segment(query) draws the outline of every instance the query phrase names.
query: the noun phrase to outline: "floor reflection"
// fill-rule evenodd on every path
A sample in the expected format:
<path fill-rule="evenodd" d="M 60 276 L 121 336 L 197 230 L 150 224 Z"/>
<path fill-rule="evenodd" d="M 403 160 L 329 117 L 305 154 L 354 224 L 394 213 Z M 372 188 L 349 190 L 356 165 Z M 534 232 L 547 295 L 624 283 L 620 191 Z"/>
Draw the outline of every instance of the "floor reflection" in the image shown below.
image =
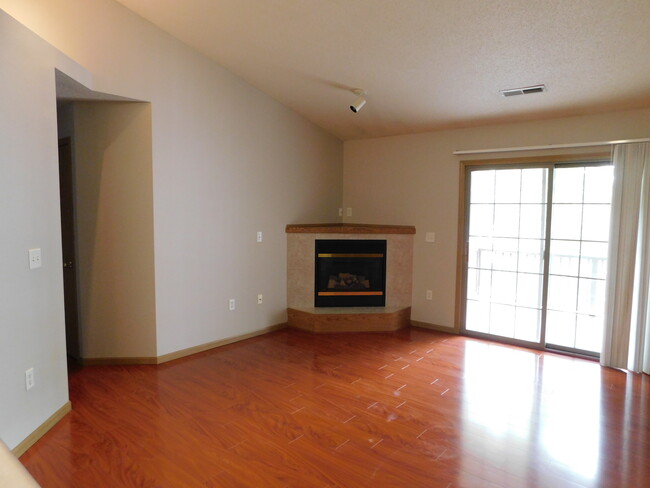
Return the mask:
<path fill-rule="evenodd" d="M 541 419 L 539 427 L 541 442 L 548 456 L 558 462 L 568 471 L 584 479 L 593 480 L 596 476 L 599 463 L 600 441 L 600 405 L 601 387 L 599 365 L 591 363 L 549 356 L 543 358 L 542 382 L 543 406 L 540 413 Z"/>
<path fill-rule="evenodd" d="M 468 463 L 476 463 L 477 458 L 488 469 L 500 471 L 504 479 L 511 477 L 529 480 L 533 486 L 547 483 L 551 486 L 561 480 L 574 482 L 584 486 L 592 486 L 596 477 L 599 464 L 600 442 L 600 366 L 594 363 L 483 342 L 466 341 L 464 361 L 462 435 L 464 449 L 476 455 L 463 458 L 463 472 L 477 472 Z"/>

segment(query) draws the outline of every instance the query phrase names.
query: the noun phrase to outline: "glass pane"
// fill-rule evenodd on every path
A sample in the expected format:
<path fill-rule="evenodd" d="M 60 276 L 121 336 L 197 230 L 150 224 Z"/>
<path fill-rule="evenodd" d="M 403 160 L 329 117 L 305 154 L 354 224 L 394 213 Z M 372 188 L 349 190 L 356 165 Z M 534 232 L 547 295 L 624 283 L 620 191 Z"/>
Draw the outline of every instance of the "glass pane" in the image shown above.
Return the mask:
<path fill-rule="evenodd" d="M 490 321 L 490 326 L 489 333 L 511 338 L 514 336 L 515 320 L 515 307 L 493 303 L 491 306 Z"/>
<path fill-rule="evenodd" d="M 558 345 L 566 347 L 574 347 L 575 342 L 576 322 L 576 316 L 574 313 L 560 312 L 548 310 L 547 314 L 546 327 L 546 342 L 549 344 Z"/>
<path fill-rule="evenodd" d="M 517 239 L 494 239 L 493 256 L 493 269 L 498 270 L 503 270 L 516 271 L 518 262 L 518 251 L 519 243 Z"/>
<path fill-rule="evenodd" d="M 603 317 L 588 316 L 579 314 L 577 317 L 577 325 L 575 339 L 575 347 L 582 350 L 600 353 L 602 348 L 603 328 Z"/>
<path fill-rule="evenodd" d="M 491 236 L 492 234 L 494 214 L 494 205 L 490 204 L 470 204 L 470 219 L 469 232 L 470 236 Z"/>
<path fill-rule="evenodd" d="M 467 284 L 467 299 L 489 301 L 491 293 L 491 280 L 492 270 L 479 270 L 471 268 L 468 269 Z"/>
<path fill-rule="evenodd" d="M 581 313 L 596 316 L 600 316 L 604 315 L 605 289 L 605 280 L 584 279 L 580 279 L 578 286 L 578 312 Z"/>
<path fill-rule="evenodd" d="M 520 203 L 520 196 L 521 170 L 516 169 L 514 170 L 500 170 L 496 172 L 495 191 L 495 202 L 500 203 Z"/>
<path fill-rule="evenodd" d="M 469 243 L 468 266 L 475 268 L 490 269 L 492 266 L 492 238 L 476 237 L 469 237 Z"/>
<path fill-rule="evenodd" d="M 523 238 L 545 238 L 546 216 L 546 206 L 541 204 L 527 204 L 521 206 L 520 225 L 519 236 Z"/>
<path fill-rule="evenodd" d="M 542 302 L 542 294 L 543 276 L 538 274 L 525 274 L 521 273 L 518 275 L 517 290 L 517 305 L 522 306 L 536 308 L 541 308 Z"/>
<path fill-rule="evenodd" d="M 522 170 L 521 192 L 521 203 L 541 203 L 545 204 L 547 200 L 547 180 L 546 175 L 548 170 L 543 168 L 537 168 L 533 169 L 526 169 Z"/>
<path fill-rule="evenodd" d="M 547 308 L 551 310 L 572 312 L 575 313 L 577 305 L 577 297 L 578 279 L 570 277 L 557 276 L 549 275 L 548 295 Z"/>
<path fill-rule="evenodd" d="M 566 241 L 552 240 L 550 254 L 549 273 L 559 275 L 578 276 L 580 261 L 580 241 Z"/>
<path fill-rule="evenodd" d="M 553 180 L 553 203 L 578 203 L 582 202 L 583 196 L 584 172 L 584 167 L 572 167 L 570 168 L 558 168 L 554 171 Z"/>
<path fill-rule="evenodd" d="M 535 342 L 539 342 L 540 336 L 541 315 L 540 310 L 519 307 L 516 309 L 515 322 L 515 332 L 514 336 L 516 339 Z"/>
<path fill-rule="evenodd" d="M 517 204 L 496 204 L 494 214 L 494 237 L 518 237 L 519 229 L 519 210 L 520 206 Z"/>
<path fill-rule="evenodd" d="M 583 242 L 582 245 L 580 260 L 580 276 L 594 278 L 605 279 L 607 272 L 607 263 L 608 243 L 599 243 Z"/>
<path fill-rule="evenodd" d="M 548 344 L 599 353 L 602 340 L 602 330 L 607 264 L 607 241 L 609 236 L 610 200 L 613 174 L 610 166 L 609 167 L 557 168 L 554 173 L 553 213 L 551 253 L 549 267 L 548 302 L 547 307 L 546 340 Z M 571 276 L 554 276 L 558 274 Z"/>
<path fill-rule="evenodd" d="M 597 166 L 585 168 L 585 178 L 584 199 L 585 203 L 605 203 L 610 204 L 611 198 L 613 179 L 613 165 Z"/>
<path fill-rule="evenodd" d="M 583 215 L 582 240 L 593 241 L 608 242 L 609 234 L 610 205 L 602 204 L 595 204 L 591 205 L 584 205 Z"/>
<path fill-rule="evenodd" d="M 471 174 L 471 186 L 470 201 L 473 203 L 494 203 L 494 188 L 495 170 L 488 170 L 486 171 L 473 171 Z"/>
<path fill-rule="evenodd" d="M 494 271 L 492 275 L 492 286 L 491 301 L 494 303 L 499 303 L 503 304 L 514 305 L 516 300 L 516 282 L 517 274 L 512 272 L 508 272 Z"/>
<path fill-rule="evenodd" d="M 554 204 L 552 213 L 551 234 L 553 239 L 579 240 L 581 233 L 582 204 Z"/>
<path fill-rule="evenodd" d="M 473 330 L 477 332 L 489 332 L 490 328 L 490 302 L 479 302 L 472 300 L 467 300 L 467 315 L 465 318 L 465 327 L 469 330 Z"/>
<path fill-rule="evenodd" d="M 519 272 L 542 273 L 543 269 L 544 241 L 540 240 L 527 240 L 520 240 L 519 247 L 519 261 L 518 268 Z"/>

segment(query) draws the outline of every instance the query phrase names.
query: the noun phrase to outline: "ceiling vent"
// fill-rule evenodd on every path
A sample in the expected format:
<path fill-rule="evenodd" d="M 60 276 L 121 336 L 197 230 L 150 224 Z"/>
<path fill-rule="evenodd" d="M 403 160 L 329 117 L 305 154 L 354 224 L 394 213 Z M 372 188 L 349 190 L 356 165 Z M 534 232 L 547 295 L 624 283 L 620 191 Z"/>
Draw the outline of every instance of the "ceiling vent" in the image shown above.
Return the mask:
<path fill-rule="evenodd" d="M 537 85 L 512 89 L 500 90 L 501 95 L 505 97 L 509 97 L 519 95 L 524 95 L 536 93 L 540 93 L 546 91 L 545 84 Z"/>

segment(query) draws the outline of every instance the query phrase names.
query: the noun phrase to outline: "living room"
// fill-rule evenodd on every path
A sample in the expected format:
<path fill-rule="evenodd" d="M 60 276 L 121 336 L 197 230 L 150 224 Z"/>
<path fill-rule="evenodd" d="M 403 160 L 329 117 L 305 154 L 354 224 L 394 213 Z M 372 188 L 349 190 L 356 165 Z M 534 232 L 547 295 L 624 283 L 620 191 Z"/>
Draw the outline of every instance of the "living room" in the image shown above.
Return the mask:
<path fill-rule="evenodd" d="M 460 161 L 510 157 L 511 152 L 457 156 L 454 151 L 529 147 L 643 139 L 650 135 L 650 101 L 647 66 L 633 70 L 638 79 L 621 82 L 604 68 L 613 58 L 602 35 L 607 25 L 620 39 L 614 44 L 645 53 L 648 34 L 637 24 L 649 14 L 643 2 L 622 6 L 600 1 L 608 10 L 597 16 L 585 4 L 566 14 L 548 7 L 563 22 L 550 32 L 563 33 L 579 19 L 580 49 L 544 52 L 545 61 L 571 65 L 570 51 L 590 61 L 568 80 L 553 79 L 533 62 L 537 39 L 532 37 L 528 50 L 508 52 L 522 66 L 512 75 L 498 69 L 481 82 L 493 112 L 401 120 L 399 114 L 382 107 L 384 85 L 391 86 L 391 77 L 379 80 L 370 70 L 317 76 L 275 66 L 278 72 L 294 74 L 296 97 L 313 94 L 304 87 L 313 85 L 326 109 L 283 99 L 276 80 L 265 90 L 249 82 L 255 73 L 235 72 L 209 57 L 117 2 L 109 0 L 1 1 L 0 6 L 2 85 L 2 165 L 0 214 L 7 230 L 0 243 L 5 258 L 0 305 L 2 311 L 0 437 L 13 450 L 46 422 L 69 411 L 57 140 L 63 126 L 57 118 L 57 96 L 65 103 L 79 151 L 101 156 L 106 169 L 124 158 L 123 147 L 136 147 L 124 169 L 149 185 L 116 191 L 119 179 L 97 187 L 94 216 L 111 217 L 100 210 L 144 200 L 147 206 L 135 226 L 121 229 L 109 218 L 87 226 L 87 235 L 105 243 L 128 241 L 129 236 L 140 245 L 136 254 L 130 246 L 121 269 L 122 255 L 99 259 L 89 251 L 85 258 L 113 275 L 88 275 L 80 310 L 82 314 L 80 353 L 88 362 L 115 359 L 157 361 L 271 330 L 287 321 L 287 224 L 354 223 L 414 226 L 411 319 L 424 327 L 457 333 L 460 184 Z M 470 39 L 477 50 L 463 64 L 467 78 L 478 76 L 487 66 L 480 59 L 481 35 L 496 35 L 501 9 L 495 10 Z M 424 94 L 422 85 L 407 92 L 397 89 L 391 101 L 409 100 L 409 105 L 465 105 L 480 95 L 468 94 L 450 99 Z M 610 84 L 587 101 L 559 104 L 553 97 L 574 96 L 588 80 L 602 78 Z M 519 151 L 515 157 L 593 154 L 594 147 L 565 148 Z M 545 82 L 548 92 L 509 99 L 497 90 Z M 259 63 L 271 55 L 262 48 L 272 38 L 263 30 L 250 38 Z M 387 22 L 413 18 L 418 6 L 401 13 L 398 7 L 385 5 Z M 304 15 L 305 31 L 320 25 L 318 15 L 305 7 L 292 7 Z M 367 91 L 367 104 L 356 114 L 348 110 L 359 87 Z M 398 50 L 380 32 L 386 52 L 408 53 L 413 48 L 406 34 Z M 66 99 L 57 88 L 58 72 L 73 80 L 73 93 Z M 42 268 L 30 271 L 27 256 L 34 247 L 42 251 Z M 102 130 L 105 146 L 82 146 L 84 133 L 90 138 Z M 419 67 L 404 61 L 403 71 L 393 73 L 395 84 Z M 348 54 L 361 63 L 351 44 L 349 50 L 329 52 L 327 62 Z M 33 368 L 35 386 L 26 392 L 24 377 Z M 464 31 L 447 25 L 445 33 L 462 38 Z M 256 3 L 261 18 L 275 9 Z M 105 117 L 108 110 L 138 112 Z M 546 23 L 532 30 L 538 35 L 550 28 Z M 582 55 L 590 39 L 597 48 Z M 436 233 L 433 243 L 425 240 L 426 233 Z M 306 116 L 319 108 L 322 118 Z M 229 310 L 229 300 L 236 300 L 236 310 Z M 442 78 L 436 66 L 426 68 Z M 515 29 L 513 18 L 504 32 Z M 500 42 L 515 39 L 505 33 Z M 115 234 L 93 233 L 102 228 Z"/>

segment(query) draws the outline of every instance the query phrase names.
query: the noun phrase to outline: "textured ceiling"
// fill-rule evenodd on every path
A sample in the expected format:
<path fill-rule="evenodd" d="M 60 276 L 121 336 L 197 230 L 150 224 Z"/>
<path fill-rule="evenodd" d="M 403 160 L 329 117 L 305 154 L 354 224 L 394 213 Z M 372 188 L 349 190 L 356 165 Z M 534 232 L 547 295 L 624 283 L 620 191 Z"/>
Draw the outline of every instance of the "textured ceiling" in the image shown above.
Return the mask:
<path fill-rule="evenodd" d="M 604 111 L 650 106 L 650 0 L 182 0 L 117 0 L 129 8 L 341 139 L 354 139 Z M 547 93 L 505 98 L 499 95 L 499 90 L 541 83 L 547 84 Z M 349 90 L 358 87 L 368 91 L 368 104 L 356 115 L 348 109 L 355 97 Z"/>

